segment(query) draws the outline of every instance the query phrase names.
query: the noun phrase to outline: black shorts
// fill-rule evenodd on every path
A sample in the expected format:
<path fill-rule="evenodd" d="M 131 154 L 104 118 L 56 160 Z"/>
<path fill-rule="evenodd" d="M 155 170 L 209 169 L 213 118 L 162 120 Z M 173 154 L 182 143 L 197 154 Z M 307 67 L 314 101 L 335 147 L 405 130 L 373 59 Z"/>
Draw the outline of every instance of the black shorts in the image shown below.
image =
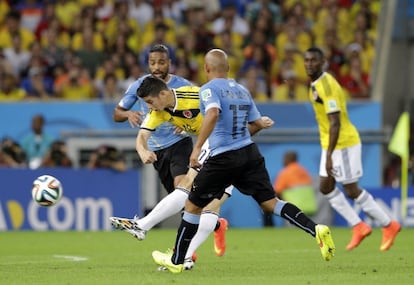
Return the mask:
<path fill-rule="evenodd" d="M 174 182 L 174 178 L 177 176 L 186 174 L 188 170 L 189 160 L 193 147 L 193 143 L 191 137 L 187 137 L 166 148 L 161 150 L 155 151 L 157 157 L 157 161 L 152 164 L 157 171 L 161 182 L 168 193 L 170 193 L 175 190 Z"/>
<path fill-rule="evenodd" d="M 243 194 L 251 196 L 259 204 L 275 197 L 275 193 L 266 168 L 264 159 L 258 149 L 256 144 L 253 143 L 238 150 L 230 151 L 211 157 L 204 164 L 194 181 L 193 188 L 189 196 L 190 201 L 199 207 L 205 207 L 209 202 L 215 198 L 220 199 L 224 192 L 224 188 L 232 184 Z"/>

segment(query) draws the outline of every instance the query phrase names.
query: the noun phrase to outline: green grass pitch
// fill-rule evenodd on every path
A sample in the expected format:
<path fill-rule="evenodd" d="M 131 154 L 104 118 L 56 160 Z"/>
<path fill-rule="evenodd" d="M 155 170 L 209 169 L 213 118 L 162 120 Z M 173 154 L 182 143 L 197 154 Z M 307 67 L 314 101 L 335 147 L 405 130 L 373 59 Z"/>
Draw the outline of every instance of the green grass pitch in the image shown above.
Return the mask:
<path fill-rule="evenodd" d="M 152 250 L 163 250 L 174 245 L 176 229 L 154 229 L 147 234 L 146 240 L 139 242 L 128 234 L 120 231 L 100 232 L 0 232 L 0 284 L 10 285 L 17 284 L 89 285 L 94 284 L 137 284 L 141 285 L 178 284 L 240 285 L 249 284 L 259 285 L 270 284 L 292 285 L 347 284 L 367 285 L 394 284 L 414 284 L 414 229 L 410 228 L 403 229 L 390 251 L 380 253 L 381 230 L 376 227 L 371 235 L 355 250 L 348 252 L 344 249 L 350 238 L 350 228 L 332 228 L 332 233 L 337 249 L 334 259 L 328 263 L 323 260 L 315 240 L 309 235 L 297 229 L 289 228 L 242 229 L 229 229 L 227 236 L 227 250 L 225 256 L 217 257 L 213 251 L 213 242 L 212 235 L 198 250 L 198 259 L 193 270 L 177 274 L 158 270 L 151 257 Z"/>

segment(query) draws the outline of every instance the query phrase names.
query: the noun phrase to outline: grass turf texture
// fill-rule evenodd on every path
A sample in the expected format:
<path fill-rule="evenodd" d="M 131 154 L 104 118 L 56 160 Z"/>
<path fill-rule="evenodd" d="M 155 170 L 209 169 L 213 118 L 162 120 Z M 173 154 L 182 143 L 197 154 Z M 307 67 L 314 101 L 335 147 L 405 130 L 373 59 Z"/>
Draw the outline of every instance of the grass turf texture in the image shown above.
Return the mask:
<path fill-rule="evenodd" d="M 194 269 L 177 275 L 158 270 L 151 257 L 152 250 L 163 250 L 173 246 L 176 233 L 175 229 L 154 229 L 147 234 L 146 240 L 139 242 L 127 233 L 118 231 L 108 232 L 0 232 L 0 283 L 9 285 L 18 284 L 78 284 L 138 284 L 142 285 L 151 284 L 214 284 L 226 285 L 263 284 L 336 284 L 376 284 L 414 284 L 414 252 L 413 247 L 414 229 L 403 229 L 392 249 L 386 252 L 380 252 L 381 231 L 378 227 L 359 247 L 349 253 L 344 249 L 351 236 L 349 228 L 332 228 L 332 233 L 337 249 L 334 259 L 328 263 L 323 260 L 315 240 L 310 236 L 295 228 L 237 229 L 230 228 L 227 235 L 227 253 L 221 257 L 216 257 L 213 251 L 213 240 L 211 235 L 198 251 L 198 259 Z"/>

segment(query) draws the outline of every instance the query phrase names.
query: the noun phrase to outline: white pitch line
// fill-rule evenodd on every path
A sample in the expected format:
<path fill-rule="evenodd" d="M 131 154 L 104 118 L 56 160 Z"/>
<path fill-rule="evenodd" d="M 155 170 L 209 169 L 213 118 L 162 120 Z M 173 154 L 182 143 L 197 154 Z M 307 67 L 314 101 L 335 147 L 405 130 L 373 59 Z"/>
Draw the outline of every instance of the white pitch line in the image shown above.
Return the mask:
<path fill-rule="evenodd" d="M 85 261 L 89 259 L 86 257 L 77 256 L 61 255 L 53 255 L 53 257 L 58 258 L 64 259 L 77 262 L 81 261 Z"/>

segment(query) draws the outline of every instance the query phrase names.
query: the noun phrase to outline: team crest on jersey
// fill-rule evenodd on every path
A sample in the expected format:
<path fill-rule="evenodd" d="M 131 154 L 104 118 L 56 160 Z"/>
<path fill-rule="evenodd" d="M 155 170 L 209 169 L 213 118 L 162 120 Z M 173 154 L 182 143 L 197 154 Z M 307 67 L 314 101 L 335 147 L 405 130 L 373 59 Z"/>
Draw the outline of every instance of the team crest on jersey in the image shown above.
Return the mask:
<path fill-rule="evenodd" d="M 189 110 L 184 110 L 182 113 L 185 118 L 192 118 L 193 116 L 192 112 Z"/>
<path fill-rule="evenodd" d="M 206 101 L 208 98 L 212 96 L 211 91 L 211 89 L 206 89 L 202 91 L 201 94 L 201 99 L 204 101 Z"/>
<path fill-rule="evenodd" d="M 328 103 L 328 109 L 331 110 L 336 110 L 338 109 L 336 100 L 329 100 Z"/>

